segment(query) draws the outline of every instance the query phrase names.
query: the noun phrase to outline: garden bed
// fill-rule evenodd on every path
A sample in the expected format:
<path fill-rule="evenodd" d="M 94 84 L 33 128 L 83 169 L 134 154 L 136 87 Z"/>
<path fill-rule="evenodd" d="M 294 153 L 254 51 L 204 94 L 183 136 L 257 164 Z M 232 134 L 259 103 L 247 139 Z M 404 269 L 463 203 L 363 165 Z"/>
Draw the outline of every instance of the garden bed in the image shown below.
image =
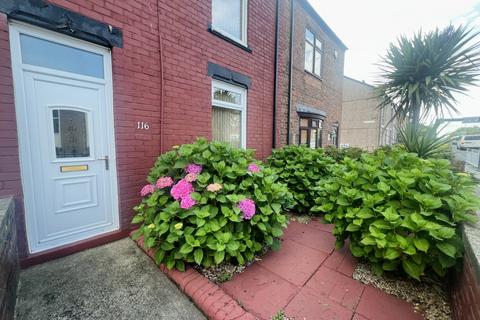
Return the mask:
<path fill-rule="evenodd" d="M 425 319 L 430 320 L 448 320 L 452 319 L 452 310 L 448 300 L 448 294 L 446 284 L 430 278 L 424 278 L 421 282 L 401 276 L 397 276 L 390 273 L 379 276 L 373 272 L 369 265 L 362 263 L 358 263 L 356 268 L 353 274 L 353 278 L 360 281 L 365 284 L 370 284 L 387 293 L 400 298 L 412 304 L 417 311 L 424 315 Z"/>

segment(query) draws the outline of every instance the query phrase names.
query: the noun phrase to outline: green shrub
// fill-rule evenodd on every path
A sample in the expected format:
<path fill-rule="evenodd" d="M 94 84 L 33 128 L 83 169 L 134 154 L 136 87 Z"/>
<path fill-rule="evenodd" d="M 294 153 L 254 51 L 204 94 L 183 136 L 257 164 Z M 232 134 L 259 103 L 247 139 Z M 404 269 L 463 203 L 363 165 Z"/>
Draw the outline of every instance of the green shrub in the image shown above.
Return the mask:
<path fill-rule="evenodd" d="M 333 158 L 336 162 L 340 162 L 346 157 L 348 157 L 352 159 L 358 159 L 365 152 L 363 149 L 355 147 L 343 148 L 338 148 L 334 146 L 328 146 L 324 148 L 325 154 Z"/>
<path fill-rule="evenodd" d="M 132 222 L 142 224 L 133 237 L 143 236 L 145 248 L 153 248 L 156 252 L 155 259 L 157 263 L 165 263 L 167 267 L 184 270 L 185 262 L 194 263 L 206 267 L 225 261 L 242 264 L 251 260 L 266 247 L 276 247 L 286 225 L 286 218 L 282 211 L 292 202 L 292 197 L 285 185 L 277 182 L 277 178 L 272 169 L 266 168 L 254 160 L 252 151 L 233 148 L 225 144 L 198 139 L 194 144 L 187 144 L 161 155 L 147 177 L 149 184 L 142 189 L 143 200 L 135 209 L 137 213 Z"/>
<path fill-rule="evenodd" d="M 319 180 L 328 174 L 328 167 L 334 163 L 333 159 L 325 155 L 323 149 L 312 149 L 303 145 L 288 145 L 274 151 L 268 159 L 269 166 L 275 170 L 279 176 L 281 181 L 287 185 L 294 198 L 294 209 L 300 213 L 308 213 L 310 209 L 315 203 L 316 193 L 314 189 Z"/>
<path fill-rule="evenodd" d="M 474 193 L 471 179 L 466 173 L 453 174 L 448 160 L 436 159 L 422 159 L 401 149 L 394 148 L 390 153 L 379 151 L 374 154 L 365 154 L 357 161 L 347 159 L 333 170 L 332 175 L 321 182 L 317 190 L 321 196 L 317 200 L 317 205 L 312 211 L 324 212 L 326 221 L 334 223 L 334 234 L 337 238 L 337 246 L 342 247 L 346 238 L 350 239 L 350 249 L 353 255 L 371 262 L 375 272 L 392 271 L 402 268 L 412 278 L 419 279 L 429 267 L 441 276 L 445 275 L 447 269 L 454 266 L 462 254 L 463 246 L 459 229 L 459 223 L 466 221 L 470 222 L 476 220 L 471 212 L 479 207 L 479 202 Z"/>

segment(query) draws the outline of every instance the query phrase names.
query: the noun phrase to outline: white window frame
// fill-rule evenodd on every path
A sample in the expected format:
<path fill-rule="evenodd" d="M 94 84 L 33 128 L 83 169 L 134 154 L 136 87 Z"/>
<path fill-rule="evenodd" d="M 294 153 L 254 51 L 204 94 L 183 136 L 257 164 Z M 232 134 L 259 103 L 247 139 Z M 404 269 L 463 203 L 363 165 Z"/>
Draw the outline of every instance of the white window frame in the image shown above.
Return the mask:
<path fill-rule="evenodd" d="M 314 32 L 312 32 L 310 28 L 306 27 L 305 29 L 304 36 L 304 69 L 309 73 L 319 78 L 322 78 L 323 68 L 323 57 L 325 52 L 324 43 Z M 313 46 L 313 59 L 312 70 L 307 69 L 305 53 L 306 53 L 306 43 L 308 43 Z M 316 60 L 315 58 L 317 54 L 320 54 L 320 74 L 315 73 Z M 314 42 L 312 43 L 308 40 L 306 36 L 307 30 L 314 36 Z M 317 45 L 317 43 L 320 43 L 320 46 Z"/>
<path fill-rule="evenodd" d="M 247 43 L 248 25 L 248 0 L 241 0 L 242 2 L 242 7 L 241 11 L 242 17 L 241 21 L 242 25 L 241 30 L 241 39 L 225 31 L 218 26 L 214 25 L 213 20 L 213 0 L 212 3 L 212 20 L 211 29 L 236 42 L 246 47 L 248 47 Z"/>
<path fill-rule="evenodd" d="M 246 145 L 247 117 L 247 89 L 239 86 L 229 84 L 222 81 L 217 80 L 213 79 L 212 82 L 211 98 L 212 100 L 212 107 L 218 107 L 227 109 L 236 110 L 241 112 L 241 123 L 240 127 L 241 129 L 240 144 L 242 148 L 246 149 Z M 236 104 L 218 100 L 214 99 L 215 88 L 217 88 L 230 91 L 234 93 L 240 94 L 241 99 L 240 104 Z"/>

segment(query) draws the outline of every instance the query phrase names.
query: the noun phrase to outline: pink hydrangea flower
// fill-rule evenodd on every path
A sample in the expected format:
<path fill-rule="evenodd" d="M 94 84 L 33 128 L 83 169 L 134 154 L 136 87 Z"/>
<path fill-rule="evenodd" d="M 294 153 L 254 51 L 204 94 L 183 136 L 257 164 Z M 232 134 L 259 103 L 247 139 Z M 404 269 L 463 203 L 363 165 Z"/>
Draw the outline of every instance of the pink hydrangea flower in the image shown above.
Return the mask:
<path fill-rule="evenodd" d="M 158 179 L 156 183 L 156 188 L 158 189 L 162 189 L 166 187 L 169 187 L 173 185 L 173 179 L 170 177 L 162 177 Z"/>
<path fill-rule="evenodd" d="M 217 183 L 212 183 L 214 184 L 209 184 L 207 187 L 207 191 L 212 192 L 216 192 L 222 189 L 223 188 L 221 184 Z"/>
<path fill-rule="evenodd" d="M 188 182 L 194 182 L 196 180 L 197 176 L 197 174 L 193 173 L 188 173 L 185 177 L 184 179 Z"/>
<path fill-rule="evenodd" d="M 238 204 L 238 206 L 243 213 L 243 218 L 247 220 L 249 220 L 254 216 L 256 212 L 255 203 L 253 200 L 246 198 L 248 199 L 241 200 Z"/>
<path fill-rule="evenodd" d="M 177 200 L 181 199 L 185 197 L 194 191 L 194 189 L 191 183 L 183 179 L 180 179 L 172 188 L 170 192 L 170 193 L 175 200 Z"/>
<path fill-rule="evenodd" d="M 256 173 L 260 172 L 260 168 L 257 164 L 253 163 L 250 163 L 248 166 L 248 171 L 253 172 L 251 173 Z"/>
<path fill-rule="evenodd" d="M 185 169 L 186 172 L 189 173 L 200 174 L 203 168 L 201 165 L 196 165 L 198 164 L 191 163 L 190 165 L 189 163 Z"/>
<path fill-rule="evenodd" d="M 187 210 L 194 206 L 196 203 L 197 202 L 193 199 L 192 198 L 190 194 L 181 199 L 180 206 L 183 209 L 187 209 Z"/>
<path fill-rule="evenodd" d="M 142 188 L 140 193 L 142 197 L 144 197 L 149 194 L 153 193 L 155 190 L 155 186 L 151 184 L 147 184 Z"/>

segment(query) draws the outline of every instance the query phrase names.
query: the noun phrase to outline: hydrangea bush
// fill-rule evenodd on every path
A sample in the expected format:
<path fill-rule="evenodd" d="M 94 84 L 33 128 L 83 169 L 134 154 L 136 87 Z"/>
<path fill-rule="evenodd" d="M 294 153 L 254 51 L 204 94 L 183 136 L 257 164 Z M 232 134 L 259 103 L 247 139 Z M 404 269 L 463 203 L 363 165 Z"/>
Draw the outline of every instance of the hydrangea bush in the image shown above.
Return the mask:
<path fill-rule="evenodd" d="M 294 210 L 300 213 L 309 213 L 310 208 L 315 205 L 315 200 L 318 194 L 314 189 L 318 182 L 328 174 L 329 170 L 329 166 L 333 164 L 334 160 L 330 157 L 325 155 L 323 149 L 312 149 L 304 145 L 288 145 L 274 151 L 268 159 L 268 164 L 276 171 L 279 176 L 281 181 L 284 182 L 292 193 L 294 198 Z"/>
<path fill-rule="evenodd" d="M 354 147 L 343 148 L 339 148 L 335 146 L 328 146 L 324 148 L 324 150 L 325 154 L 329 156 L 335 160 L 336 162 L 340 162 L 344 160 L 343 159 L 347 157 L 351 159 L 358 159 L 365 151 L 360 148 Z"/>
<path fill-rule="evenodd" d="M 473 190 L 474 186 L 469 174 L 452 172 L 449 161 L 440 159 L 423 159 L 400 148 L 393 148 L 390 152 L 378 151 L 373 154 L 363 154 L 358 160 L 346 159 L 332 171 L 331 176 L 323 180 L 316 189 L 321 196 L 316 199 L 317 205 L 311 210 L 325 213 L 325 220 L 335 225 L 333 232 L 337 239 L 337 246 L 342 247 L 346 239 L 350 239 L 350 249 L 353 255 L 371 262 L 375 272 L 402 270 L 411 277 L 418 279 L 428 270 L 434 270 L 439 276 L 444 276 L 447 270 L 455 265 L 462 255 L 463 247 L 459 225 L 463 222 L 475 221 L 474 210 L 479 209 L 479 202 Z"/>
<path fill-rule="evenodd" d="M 278 178 L 271 169 L 265 167 L 254 159 L 252 151 L 233 148 L 225 144 L 198 139 L 195 143 L 183 145 L 160 156 L 146 179 L 150 182 L 141 189 L 142 203 L 135 207 L 137 214 L 133 219 L 133 223 L 141 224 L 133 238 L 143 235 L 146 248 L 153 248 L 156 252 L 155 257 L 156 263 L 164 263 L 170 268 L 185 269 L 185 263 L 193 263 L 206 267 L 226 261 L 241 264 L 251 260 L 266 247 L 278 247 L 279 241 L 287 222 L 283 211 L 291 205 L 292 197 L 286 186 L 277 182 Z"/>

